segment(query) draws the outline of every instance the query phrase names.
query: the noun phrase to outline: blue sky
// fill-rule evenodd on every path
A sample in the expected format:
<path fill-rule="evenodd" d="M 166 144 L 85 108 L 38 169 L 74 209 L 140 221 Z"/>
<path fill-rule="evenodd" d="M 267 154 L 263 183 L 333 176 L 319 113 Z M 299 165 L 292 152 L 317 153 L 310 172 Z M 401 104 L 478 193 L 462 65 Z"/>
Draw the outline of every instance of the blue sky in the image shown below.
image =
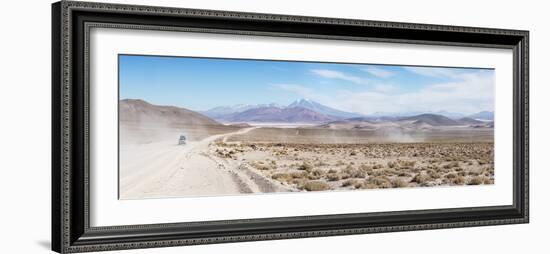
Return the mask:
<path fill-rule="evenodd" d="M 494 69 L 423 67 L 358 64 L 343 64 L 300 62 L 177 57 L 145 56 L 119 55 L 119 72 L 120 98 L 142 99 L 154 104 L 178 106 L 198 111 L 220 106 L 240 104 L 257 104 L 274 103 L 286 105 L 299 98 L 307 98 L 341 110 L 366 114 L 378 112 L 401 112 L 420 111 L 433 112 L 442 110 L 461 113 L 472 113 L 485 110 L 493 111 L 494 103 Z"/>

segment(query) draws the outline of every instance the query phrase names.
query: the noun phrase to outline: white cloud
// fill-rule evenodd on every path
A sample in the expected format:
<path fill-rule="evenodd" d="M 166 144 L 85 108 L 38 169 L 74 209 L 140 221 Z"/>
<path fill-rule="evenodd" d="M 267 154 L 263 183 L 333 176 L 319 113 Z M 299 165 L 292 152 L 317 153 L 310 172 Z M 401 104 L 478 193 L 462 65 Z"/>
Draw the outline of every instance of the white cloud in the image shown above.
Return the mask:
<path fill-rule="evenodd" d="M 373 89 L 374 91 L 384 93 L 395 93 L 399 91 L 399 87 L 395 86 L 396 85 L 386 84 L 376 84 Z"/>
<path fill-rule="evenodd" d="M 313 91 L 310 89 L 306 87 L 300 85 L 290 84 L 273 84 L 272 87 L 290 92 L 300 95 L 302 97 L 308 97 L 308 98 L 314 95 Z"/>
<path fill-rule="evenodd" d="M 365 79 L 352 75 L 337 71 L 325 69 L 312 69 L 311 72 L 321 77 L 326 78 L 338 79 L 347 81 L 352 82 L 358 84 L 365 84 L 369 83 Z"/>
<path fill-rule="evenodd" d="M 455 68 L 435 67 L 402 67 L 406 70 L 413 73 L 424 76 L 428 77 L 445 78 L 451 78 L 453 79 L 460 78 L 461 74 L 458 73 Z"/>
<path fill-rule="evenodd" d="M 473 113 L 485 110 L 493 110 L 494 106 L 494 85 L 493 74 L 481 73 L 473 74 L 461 75 L 460 80 L 431 85 L 417 91 L 402 93 L 384 93 L 377 91 L 369 91 L 362 93 L 352 93 L 342 94 L 346 99 L 347 109 L 353 108 L 357 111 L 365 113 L 384 112 L 427 111 L 434 111 L 445 110 L 450 112 L 469 113 Z"/>
<path fill-rule="evenodd" d="M 381 68 L 373 67 L 367 67 L 365 68 L 361 68 L 361 70 L 370 74 L 376 77 L 381 78 L 388 78 L 394 75 L 395 74 L 391 71 L 385 70 Z"/>
<path fill-rule="evenodd" d="M 467 114 L 474 113 L 485 110 L 494 110 L 494 72 L 445 73 L 436 71 L 428 75 L 444 75 L 448 78 L 451 74 L 454 77 L 448 81 L 430 85 L 415 91 L 404 91 L 391 85 L 383 84 L 375 85 L 370 88 L 360 92 L 347 90 L 340 90 L 328 96 L 322 94 L 318 94 L 315 90 L 308 89 L 297 85 L 286 85 L 277 87 L 302 95 L 301 96 L 319 100 L 320 103 L 343 110 L 367 114 L 378 112 L 407 112 L 418 111 L 433 112 L 443 110 L 450 112 L 454 112 Z"/>

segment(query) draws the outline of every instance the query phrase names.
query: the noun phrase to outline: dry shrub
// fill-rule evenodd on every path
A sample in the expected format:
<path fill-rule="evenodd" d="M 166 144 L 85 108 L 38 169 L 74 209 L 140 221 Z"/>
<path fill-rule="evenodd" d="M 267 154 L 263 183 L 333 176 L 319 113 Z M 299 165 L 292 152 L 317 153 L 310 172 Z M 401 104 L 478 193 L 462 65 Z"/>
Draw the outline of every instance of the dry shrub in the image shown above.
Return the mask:
<path fill-rule="evenodd" d="M 451 172 L 451 170 L 450 169 L 440 168 L 439 167 L 438 172 L 444 174 Z"/>
<path fill-rule="evenodd" d="M 401 177 L 409 177 L 413 176 L 409 173 L 404 171 L 401 171 L 397 172 L 397 175 Z"/>
<path fill-rule="evenodd" d="M 449 179 L 453 179 L 457 177 L 458 176 L 454 173 L 450 173 L 444 176 Z"/>
<path fill-rule="evenodd" d="M 467 184 L 470 185 L 478 185 L 483 184 L 484 180 L 482 177 L 476 176 L 474 177 L 473 177 L 469 180 Z"/>
<path fill-rule="evenodd" d="M 370 177 L 367 181 L 367 183 L 376 185 L 379 188 L 389 188 L 393 187 L 392 183 L 391 182 L 387 177 L 380 176 L 378 177 Z"/>
<path fill-rule="evenodd" d="M 376 164 L 371 167 L 374 169 L 379 169 L 383 167 L 381 164 Z"/>
<path fill-rule="evenodd" d="M 408 170 L 411 171 L 413 173 L 418 173 L 422 171 L 424 169 L 420 168 L 413 168 Z"/>
<path fill-rule="evenodd" d="M 297 185 L 298 187 L 303 186 L 306 181 L 307 180 L 305 180 L 301 178 L 295 178 L 297 179 L 292 179 L 290 182 Z"/>
<path fill-rule="evenodd" d="M 366 184 L 365 182 L 361 181 L 356 181 L 358 182 L 354 182 L 356 183 L 353 185 L 355 189 L 364 189 Z"/>
<path fill-rule="evenodd" d="M 371 167 L 373 166 L 362 164 L 359 166 L 359 169 L 364 171 L 368 173 L 368 171 L 372 171 L 373 168 Z"/>
<path fill-rule="evenodd" d="M 401 161 L 401 163 L 400 163 L 402 168 L 413 168 L 415 166 L 416 162 L 417 161 Z"/>
<path fill-rule="evenodd" d="M 465 184 L 465 180 L 463 176 L 458 176 L 452 180 L 452 184 L 455 185 L 463 185 Z"/>
<path fill-rule="evenodd" d="M 317 180 L 321 178 L 323 174 L 323 171 L 319 170 L 312 170 L 312 172 L 311 170 L 307 176 L 308 179 L 313 180 Z"/>
<path fill-rule="evenodd" d="M 367 174 L 365 172 L 358 170 L 356 170 L 352 176 L 356 178 L 363 178 L 367 177 Z"/>
<path fill-rule="evenodd" d="M 346 173 L 343 173 L 339 174 L 340 178 L 343 179 L 347 179 L 351 177 L 350 174 Z"/>
<path fill-rule="evenodd" d="M 406 182 L 401 179 L 398 178 L 394 178 L 396 179 L 391 180 L 392 187 L 395 188 L 399 188 L 406 187 L 409 185 Z"/>
<path fill-rule="evenodd" d="M 316 163 L 315 166 L 319 167 L 326 166 L 330 165 L 321 161 L 320 161 Z"/>
<path fill-rule="evenodd" d="M 341 176 L 335 173 L 333 174 L 329 174 L 327 175 L 327 179 L 330 181 L 337 181 L 341 179 Z"/>
<path fill-rule="evenodd" d="M 286 173 L 276 173 L 276 174 L 271 175 L 272 179 L 277 180 L 283 182 L 287 182 L 291 180 L 292 178 L 292 176 L 290 174 Z"/>
<path fill-rule="evenodd" d="M 308 173 L 306 172 L 293 172 L 289 174 L 291 175 L 290 176 L 293 178 L 304 178 L 308 177 Z"/>
<path fill-rule="evenodd" d="M 364 178 L 366 177 L 366 173 L 364 171 L 355 168 L 350 165 L 349 165 L 344 169 L 343 168 L 342 173 L 345 174 L 349 175 L 349 177 L 356 178 Z"/>
<path fill-rule="evenodd" d="M 354 167 L 350 165 L 346 165 L 346 167 L 344 168 L 339 170 L 339 172 L 348 172 L 354 169 Z"/>
<path fill-rule="evenodd" d="M 272 167 L 268 165 L 261 165 L 257 164 L 253 166 L 256 168 L 256 169 L 265 171 L 273 169 L 272 168 Z"/>
<path fill-rule="evenodd" d="M 482 173 L 480 172 L 472 171 L 468 171 L 467 174 L 471 176 L 476 176 Z"/>
<path fill-rule="evenodd" d="M 433 172 L 430 173 L 430 177 L 433 179 L 439 179 L 441 176 L 442 175 L 438 172 L 433 171 Z"/>
<path fill-rule="evenodd" d="M 304 161 L 298 168 L 298 170 L 311 171 L 313 168 L 313 166 L 308 163 Z"/>
<path fill-rule="evenodd" d="M 395 175 L 397 175 L 397 171 L 393 169 L 387 169 L 383 170 L 384 174 L 388 176 Z"/>
<path fill-rule="evenodd" d="M 352 186 L 356 184 L 359 181 L 355 179 L 350 179 L 345 181 L 343 181 L 341 186 L 344 187 Z"/>
<path fill-rule="evenodd" d="M 393 168 L 397 166 L 397 162 L 387 162 L 387 166 L 390 168 Z"/>
<path fill-rule="evenodd" d="M 449 163 L 443 166 L 443 168 L 448 169 L 452 168 L 459 167 L 459 163 L 457 162 L 452 162 L 450 163 Z"/>
<path fill-rule="evenodd" d="M 327 183 L 320 181 L 308 181 L 303 184 L 303 189 L 307 190 L 308 191 L 318 191 L 329 190 L 330 188 L 330 187 Z"/>
<path fill-rule="evenodd" d="M 319 180 L 321 177 L 320 176 L 312 175 L 311 174 L 306 177 L 310 180 Z"/>
<path fill-rule="evenodd" d="M 423 184 L 428 182 L 428 181 L 432 180 L 430 176 L 426 174 L 420 173 L 419 173 L 415 175 L 411 181 L 412 182 L 414 182 L 418 184 Z"/>

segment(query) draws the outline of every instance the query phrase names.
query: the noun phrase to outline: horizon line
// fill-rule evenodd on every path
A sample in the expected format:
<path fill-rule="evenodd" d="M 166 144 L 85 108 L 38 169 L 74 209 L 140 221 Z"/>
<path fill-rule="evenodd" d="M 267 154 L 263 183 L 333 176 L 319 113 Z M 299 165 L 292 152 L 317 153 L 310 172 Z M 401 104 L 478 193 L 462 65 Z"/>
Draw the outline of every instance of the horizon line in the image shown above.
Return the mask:
<path fill-rule="evenodd" d="M 146 103 L 150 104 L 154 106 L 169 107 L 175 107 L 201 113 L 220 107 L 229 107 L 239 105 L 252 105 L 250 106 L 259 105 L 271 105 L 273 104 L 282 106 L 284 108 L 288 107 L 292 103 L 303 100 L 307 100 L 321 105 L 327 107 L 343 112 L 356 114 L 364 116 L 371 116 L 375 114 L 379 117 L 389 116 L 384 114 L 409 114 L 409 116 L 415 115 L 430 114 L 446 116 L 438 112 L 443 112 L 453 114 L 459 114 L 465 117 L 476 114 L 485 112 L 494 113 L 494 110 L 482 110 L 472 113 L 454 112 L 446 110 L 419 111 L 408 111 L 393 112 L 389 111 L 387 112 L 379 111 L 367 114 L 355 112 L 350 112 L 327 106 L 323 104 L 313 100 L 304 98 L 294 100 L 293 102 L 288 105 L 279 105 L 281 104 L 270 102 L 272 103 L 251 104 L 245 103 L 229 105 L 221 105 L 210 108 L 206 110 L 197 110 L 187 107 L 178 105 L 174 105 L 158 104 L 152 103 L 144 99 L 134 98 L 119 98 L 119 101 L 131 100 L 138 101 L 142 101 Z"/>

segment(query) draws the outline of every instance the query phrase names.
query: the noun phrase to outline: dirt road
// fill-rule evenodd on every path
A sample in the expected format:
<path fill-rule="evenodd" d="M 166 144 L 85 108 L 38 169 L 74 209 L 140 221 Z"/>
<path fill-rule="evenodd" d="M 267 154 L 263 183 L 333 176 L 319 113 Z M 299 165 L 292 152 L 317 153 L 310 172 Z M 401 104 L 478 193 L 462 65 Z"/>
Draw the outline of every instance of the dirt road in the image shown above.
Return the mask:
<path fill-rule="evenodd" d="M 234 162 L 214 156 L 209 148 L 211 143 L 220 139 L 224 141 L 231 136 L 246 133 L 258 127 L 243 128 L 239 131 L 218 135 L 214 135 L 197 142 L 191 142 L 183 146 L 175 144 L 174 140 L 153 143 L 121 146 L 120 153 L 120 199 L 133 199 L 167 197 L 225 195 L 261 192 L 268 190 L 273 190 L 278 188 L 268 181 L 255 174 L 245 167 Z"/>

